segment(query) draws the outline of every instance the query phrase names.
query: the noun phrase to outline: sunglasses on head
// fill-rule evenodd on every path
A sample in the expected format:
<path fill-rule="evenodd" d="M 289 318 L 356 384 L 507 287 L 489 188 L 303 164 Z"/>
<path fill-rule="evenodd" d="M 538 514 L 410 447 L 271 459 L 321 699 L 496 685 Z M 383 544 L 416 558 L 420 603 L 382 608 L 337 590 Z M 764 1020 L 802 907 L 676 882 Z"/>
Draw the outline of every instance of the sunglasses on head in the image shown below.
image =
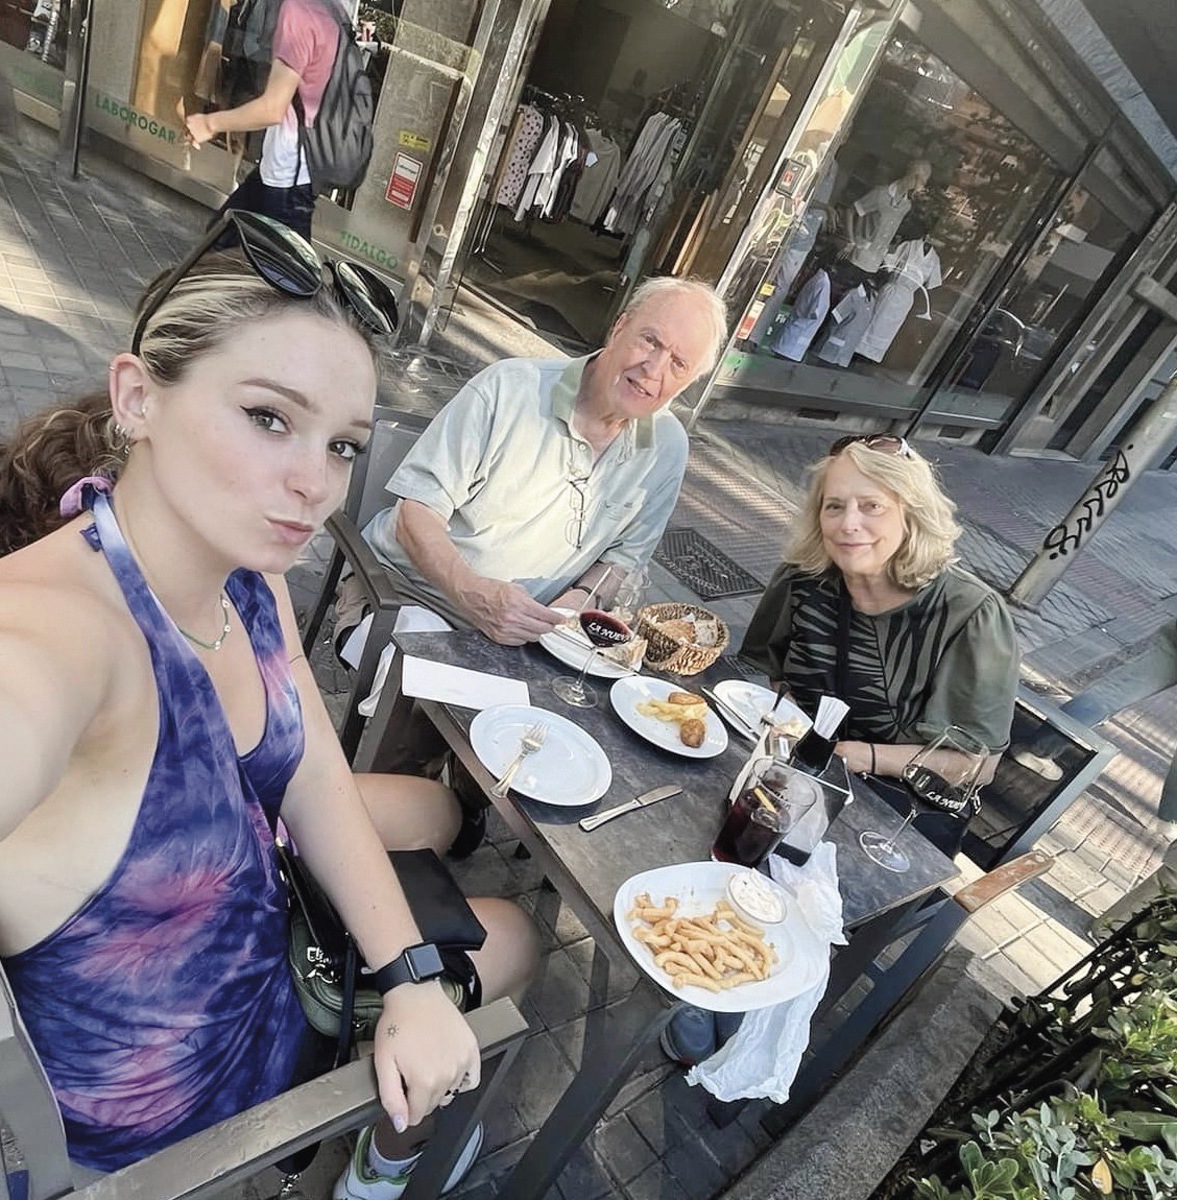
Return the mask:
<path fill-rule="evenodd" d="M 204 236 L 162 282 L 139 315 L 132 335 L 131 352 L 138 355 L 146 326 L 181 279 L 218 241 L 226 230 L 234 226 L 244 256 L 255 272 L 277 292 L 297 299 L 312 299 L 325 284 L 324 264 L 308 240 L 278 221 L 255 213 L 230 209 L 208 228 Z M 367 329 L 378 335 L 389 335 L 397 329 L 398 315 L 395 298 L 386 284 L 370 269 L 352 260 L 326 260 L 334 295 Z"/>
<path fill-rule="evenodd" d="M 827 456 L 835 457 L 852 444 L 860 443 L 874 450 L 907 458 L 913 457 L 913 451 L 904 437 L 883 433 L 849 435 L 836 440 L 831 446 Z"/>

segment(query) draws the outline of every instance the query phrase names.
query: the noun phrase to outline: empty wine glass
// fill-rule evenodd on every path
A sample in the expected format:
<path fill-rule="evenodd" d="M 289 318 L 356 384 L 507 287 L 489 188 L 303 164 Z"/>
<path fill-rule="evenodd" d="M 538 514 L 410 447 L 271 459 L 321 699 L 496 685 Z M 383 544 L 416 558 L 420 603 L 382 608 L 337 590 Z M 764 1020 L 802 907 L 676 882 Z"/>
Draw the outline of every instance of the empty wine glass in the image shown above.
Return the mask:
<path fill-rule="evenodd" d="M 915 798 L 924 802 L 932 810 L 963 812 L 973 804 L 990 751 L 985 745 L 959 727 L 949 726 L 916 753 L 903 770 L 902 777 Z M 860 835 L 860 844 L 869 858 L 886 869 L 897 873 L 908 871 L 910 858 L 894 843 L 918 813 L 913 799 L 900 826 L 889 836 L 867 830 Z"/>
<path fill-rule="evenodd" d="M 644 606 L 649 585 L 648 573 L 640 568 L 635 568 L 627 573 L 621 582 L 612 600 L 611 612 L 631 627 L 635 626 L 638 612 Z"/>

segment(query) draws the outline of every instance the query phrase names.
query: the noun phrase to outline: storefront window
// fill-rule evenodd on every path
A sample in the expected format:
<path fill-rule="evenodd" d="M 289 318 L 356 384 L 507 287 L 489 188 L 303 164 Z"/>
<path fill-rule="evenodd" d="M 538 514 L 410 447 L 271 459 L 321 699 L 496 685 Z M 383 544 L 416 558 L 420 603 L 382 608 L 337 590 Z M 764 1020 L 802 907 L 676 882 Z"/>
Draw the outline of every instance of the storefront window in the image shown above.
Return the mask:
<path fill-rule="evenodd" d="M 907 409 L 1021 231 L 1060 177 L 1047 158 L 996 109 L 906 32 L 890 40 L 875 78 L 862 98 L 849 132 L 820 158 L 841 125 L 820 107 L 789 168 L 804 171 L 807 153 L 821 163 L 805 216 L 790 236 L 742 329 L 741 347 L 759 362 L 776 364 L 766 378 L 772 388 L 798 397 L 835 395 L 864 404 Z M 823 106 L 853 103 L 853 87 L 831 87 Z"/>
<path fill-rule="evenodd" d="M 787 137 L 795 123 L 797 111 L 805 99 L 804 85 L 842 26 L 843 14 L 831 4 L 814 6 L 797 2 L 775 12 L 769 6 L 764 12 L 764 29 L 751 30 L 750 44 L 763 56 L 766 44 L 779 46 L 771 84 L 758 95 L 744 84 L 738 91 L 755 108 L 742 124 L 745 129 L 740 147 L 706 207 L 699 223 L 702 233 L 680 266 L 704 278 L 718 280 L 776 170 Z M 775 26 L 770 33 L 769 16 Z M 772 248 L 780 239 L 779 229 Z"/>
<path fill-rule="evenodd" d="M 485 209 L 473 239 L 464 277 L 571 351 L 599 344 L 630 288 L 646 273 L 703 273 L 696 257 L 703 233 L 715 219 L 722 198 L 739 192 L 738 155 L 755 166 L 755 153 L 741 151 L 761 100 L 797 39 L 802 9 L 836 8 L 827 0 L 797 0 L 771 5 L 755 0 L 552 0 L 514 117 L 488 186 Z"/>
<path fill-rule="evenodd" d="M 9 45 L 26 52 L 39 61 L 57 69 L 64 68 L 69 20 L 69 0 L 0 0 L 0 38 Z"/>

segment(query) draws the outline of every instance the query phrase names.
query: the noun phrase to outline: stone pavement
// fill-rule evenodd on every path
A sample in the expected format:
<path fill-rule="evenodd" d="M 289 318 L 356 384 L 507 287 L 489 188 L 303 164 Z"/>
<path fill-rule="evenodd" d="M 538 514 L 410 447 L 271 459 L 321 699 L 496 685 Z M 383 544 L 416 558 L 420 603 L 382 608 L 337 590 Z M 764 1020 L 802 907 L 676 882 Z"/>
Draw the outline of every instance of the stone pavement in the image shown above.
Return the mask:
<path fill-rule="evenodd" d="M 103 383 L 107 358 L 127 343 L 131 305 L 143 281 L 174 261 L 207 219 L 202 209 L 109 165 L 89 162 L 81 183 L 60 182 L 43 156 L 47 140 L 25 126 L 22 146 L 0 141 L 0 437 L 24 415 Z M 987 986 L 999 994 L 1039 989 L 1085 950 L 1087 922 L 1154 866 L 1166 839 L 1154 816 L 1161 774 L 1173 750 L 1177 693 L 1170 692 L 1117 716 L 1102 731 L 1122 749 L 1101 779 L 1044 841 L 1060 858 L 1050 875 L 978 915 L 959 939 L 978 956 Z M 1058 699 L 1097 681 L 1101 669 L 1147 650 L 1149 636 L 1177 612 L 1177 533 L 1170 518 L 1177 495 L 1177 477 L 1155 473 L 1140 481 L 1037 614 L 1016 613 L 1028 682 Z M 487 1153 L 459 1194 L 480 1200 L 495 1194 L 494 1181 L 513 1162 L 573 1071 L 590 1012 L 624 988 L 626 979 L 612 979 L 603 996 L 594 981 L 592 944 L 579 924 L 544 891 L 530 864 L 516 859 L 505 827 L 495 826 L 489 843 L 458 870 L 467 890 L 515 896 L 537 916 L 547 952 L 540 980 L 526 1004 L 533 1029 L 505 1103 L 488 1130 Z M 668 1200 L 715 1197 L 768 1145 L 755 1104 L 722 1131 L 704 1116 L 704 1098 L 654 1053 L 558 1182 L 554 1195 L 584 1200 L 607 1195 Z M 777 563 L 800 498 L 804 465 L 819 454 L 831 436 L 819 428 L 731 419 L 704 422 L 692 443 L 691 463 L 671 528 L 695 530 L 763 583 Z M 1089 480 L 1092 468 L 1068 462 L 990 458 L 957 446 L 926 445 L 960 507 L 965 533 L 960 546 L 965 564 L 999 586 L 1007 585 Z M 388 401 L 426 413 L 437 411 L 464 373 L 452 360 L 477 366 L 509 352 L 555 353 L 477 298 L 464 293 L 433 354 L 399 354 L 384 388 Z M 305 605 L 325 551 L 321 541 L 291 579 L 297 602 Z M 712 603 L 731 624 L 736 645 L 756 598 L 745 595 Z M 324 1186 L 347 1152 L 339 1145 L 327 1148 L 306 1187 Z M 687 599 L 693 594 L 661 565 L 651 570 L 658 595 Z M 346 681 L 319 655 L 326 692 L 345 689 Z M 266 1179 L 242 1194 L 265 1195 Z"/>

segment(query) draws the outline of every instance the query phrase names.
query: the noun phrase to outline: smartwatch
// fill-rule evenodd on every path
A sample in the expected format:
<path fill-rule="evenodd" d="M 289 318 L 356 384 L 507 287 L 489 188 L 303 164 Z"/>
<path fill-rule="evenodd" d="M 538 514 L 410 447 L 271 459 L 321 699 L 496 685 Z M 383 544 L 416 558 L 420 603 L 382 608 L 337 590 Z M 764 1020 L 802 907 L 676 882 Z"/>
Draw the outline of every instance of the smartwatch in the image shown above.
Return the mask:
<path fill-rule="evenodd" d="M 420 943 L 407 948 L 394 960 L 372 973 L 370 977 L 371 986 L 383 995 L 402 984 L 427 981 L 443 974 L 445 970 L 437 945 L 431 943 Z"/>

